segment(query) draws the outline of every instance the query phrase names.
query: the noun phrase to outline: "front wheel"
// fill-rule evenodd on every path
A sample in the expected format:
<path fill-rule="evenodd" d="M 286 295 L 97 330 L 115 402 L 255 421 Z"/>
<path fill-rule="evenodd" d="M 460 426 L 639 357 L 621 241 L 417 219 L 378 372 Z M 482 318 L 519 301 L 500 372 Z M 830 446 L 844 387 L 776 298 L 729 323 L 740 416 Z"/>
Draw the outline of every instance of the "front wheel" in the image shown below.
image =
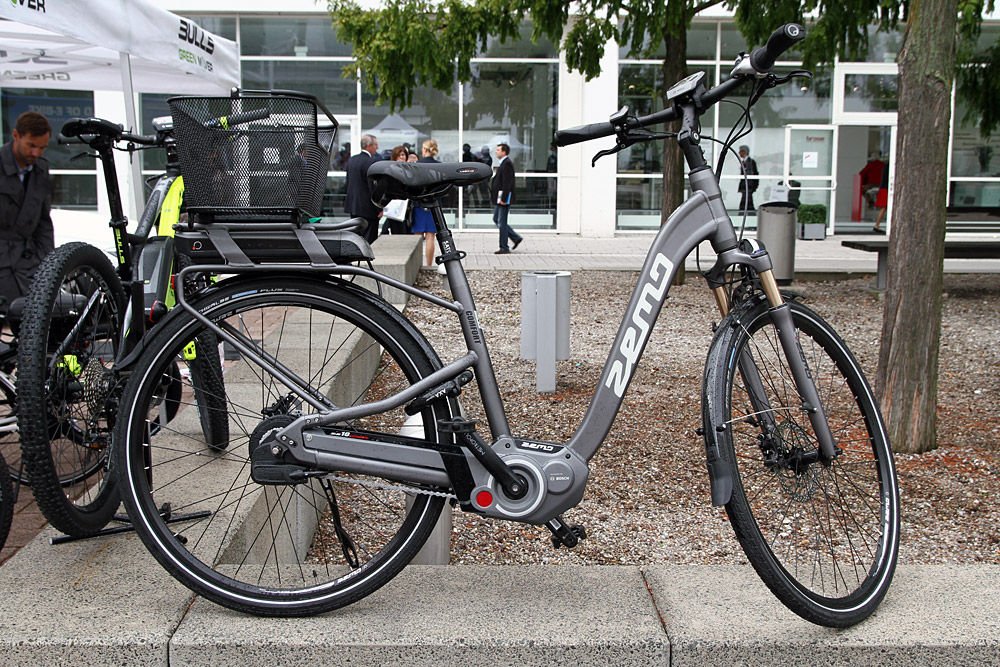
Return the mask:
<path fill-rule="evenodd" d="M 733 477 L 733 492 L 725 509 L 748 559 L 768 587 L 790 609 L 811 622 L 832 627 L 848 627 L 868 617 L 885 596 L 896 565 L 899 535 L 899 495 L 891 449 L 874 396 L 855 358 L 829 324 L 801 303 L 789 303 L 800 349 L 816 387 L 837 447 L 835 460 L 822 462 L 804 401 L 799 397 L 767 303 L 756 299 L 736 308 L 719 326 L 706 363 L 703 400 L 703 414 L 706 437 L 714 440 Z"/>
<path fill-rule="evenodd" d="M 219 451 L 201 437 L 201 424 L 194 410 L 183 410 L 169 423 L 159 417 L 174 364 L 186 365 L 183 348 L 213 330 L 184 311 L 175 311 L 157 328 L 127 383 L 114 437 L 122 495 L 134 527 L 148 549 L 173 576 L 200 595 L 232 609 L 263 615 L 286 616 L 321 613 L 356 601 L 385 584 L 407 564 L 429 535 L 443 506 L 446 490 L 409 486 L 371 474 L 331 473 L 309 469 L 297 480 L 257 482 L 251 474 L 251 458 L 269 457 L 265 436 L 316 410 L 314 403 L 344 406 L 381 399 L 405 389 L 441 365 L 422 336 L 389 304 L 347 284 L 271 276 L 265 279 L 227 281 L 205 293 L 197 307 L 207 318 L 280 370 L 273 374 L 241 353 L 226 360 L 225 391 L 228 419 L 228 448 Z M 408 416 L 399 408 L 337 427 L 398 434 Z M 437 441 L 437 421 L 451 414 L 447 403 L 422 410 L 420 436 Z M 295 378 L 311 389 L 300 392 L 288 378 Z M 268 461 L 280 469 L 285 461 Z"/>

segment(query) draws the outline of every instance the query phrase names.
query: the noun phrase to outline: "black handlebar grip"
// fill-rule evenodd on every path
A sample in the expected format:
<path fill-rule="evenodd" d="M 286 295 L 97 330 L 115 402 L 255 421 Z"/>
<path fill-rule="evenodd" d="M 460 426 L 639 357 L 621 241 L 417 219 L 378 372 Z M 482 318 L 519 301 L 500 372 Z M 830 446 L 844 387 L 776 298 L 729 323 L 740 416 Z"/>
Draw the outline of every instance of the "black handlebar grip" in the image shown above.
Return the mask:
<path fill-rule="evenodd" d="M 614 126 L 609 122 L 597 123 L 569 128 L 562 130 L 558 130 L 555 134 L 555 142 L 557 146 L 562 147 L 590 140 L 607 136 L 611 136 L 615 134 Z"/>
<path fill-rule="evenodd" d="M 233 126 L 267 118 L 272 114 L 269 108 L 258 109 L 220 117 L 206 122 L 205 126 L 209 128 L 222 128 L 227 129 Z"/>
<path fill-rule="evenodd" d="M 768 72 L 773 66 L 778 57 L 795 44 L 805 38 L 805 30 L 800 24 L 790 23 L 779 28 L 772 33 L 765 45 L 754 50 L 750 55 L 750 63 L 754 70 L 761 73 Z"/>

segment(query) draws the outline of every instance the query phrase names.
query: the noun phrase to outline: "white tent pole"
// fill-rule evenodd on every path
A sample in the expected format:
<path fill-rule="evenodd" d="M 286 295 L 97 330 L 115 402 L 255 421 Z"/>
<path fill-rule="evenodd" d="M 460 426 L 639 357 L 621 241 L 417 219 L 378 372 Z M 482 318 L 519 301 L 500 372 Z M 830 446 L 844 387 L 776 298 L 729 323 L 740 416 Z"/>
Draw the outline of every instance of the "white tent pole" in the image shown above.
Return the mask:
<path fill-rule="evenodd" d="M 141 133 L 136 110 L 136 99 L 134 94 L 131 63 L 131 56 L 123 51 L 120 56 L 122 83 L 125 101 L 126 121 L 126 131 L 136 134 Z M 143 200 L 143 183 L 141 169 L 141 160 L 137 154 L 130 156 L 129 165 L 129 179 L 131 186 L 128 190 L 130 195 L 123 205 L 131 221 L 136 225 L 139 218 L 139 209 Z"/>

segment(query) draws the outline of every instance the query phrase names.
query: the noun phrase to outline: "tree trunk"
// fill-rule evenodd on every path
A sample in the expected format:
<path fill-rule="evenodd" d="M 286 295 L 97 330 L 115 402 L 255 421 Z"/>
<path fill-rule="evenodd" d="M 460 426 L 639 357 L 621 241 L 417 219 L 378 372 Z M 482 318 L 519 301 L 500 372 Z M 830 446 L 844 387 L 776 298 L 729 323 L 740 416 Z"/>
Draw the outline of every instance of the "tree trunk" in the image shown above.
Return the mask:
<path fill-rule="evenodd" d="M 912 0 L 903 45 L 898 59 L 900 76 L 895 190 L 880 352 L 876 384 L 891 441 L 896 452 L 924 452 L 936 447 L 936 408 L 946 205 L 946 168 L 950 119 L 950 103 L 955 65 L 957 0 Z"/>
<path fill-rule="evenodd" d="M 665 223 L 669 215 L 684 201 L 684 178 L 686 166 L 681 151 L 674 138 L 665 138 L 663 142 L 663 196 L 661 212 L 661 225 Z M 663 82 L 663 102 L 666 109 L 666 93 L 673 84 L 687 76 L 686 49 L 686 30 L 682 28 L 669 33 L 665 38 L 666 54 L 662 64 Z M 683 263 L 678 268 L 674 283 L 682 285 L 685 281 L 685 268 Z M 680 129 L 680 121 L 675 121 L 663 129 L 675 132 Z"/>

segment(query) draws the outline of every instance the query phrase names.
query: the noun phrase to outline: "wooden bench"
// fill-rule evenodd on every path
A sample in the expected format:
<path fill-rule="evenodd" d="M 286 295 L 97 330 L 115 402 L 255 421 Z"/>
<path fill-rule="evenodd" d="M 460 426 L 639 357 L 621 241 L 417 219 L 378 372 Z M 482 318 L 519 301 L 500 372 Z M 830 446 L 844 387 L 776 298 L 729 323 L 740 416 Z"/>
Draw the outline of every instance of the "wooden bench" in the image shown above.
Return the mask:
<path fill-rule="evenodd" d="M 950 259 L 989 259 L 1000 258 L 1000 234 L 987 236 L 950 238 L 945 239 L 944 257 Z M 841 241 L 842 246 L 854 249 L 877 253 L 876 289 L 884 291 L 887 281 L 887 272 L 889 240 L 885 238 L 877 238 L 869 240 L 845 240 Z"/>

